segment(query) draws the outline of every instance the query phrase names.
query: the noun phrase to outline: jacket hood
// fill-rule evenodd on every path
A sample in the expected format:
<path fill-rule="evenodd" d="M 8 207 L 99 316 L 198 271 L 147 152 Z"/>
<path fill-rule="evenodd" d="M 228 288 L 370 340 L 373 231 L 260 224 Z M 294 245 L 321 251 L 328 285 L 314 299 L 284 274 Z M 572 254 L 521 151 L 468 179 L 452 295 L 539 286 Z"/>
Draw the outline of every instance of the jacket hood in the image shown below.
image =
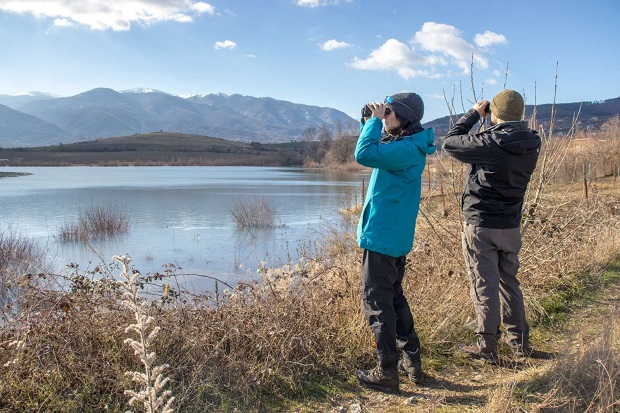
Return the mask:
<path fill-rule="evenodd" d="M 412 140 L 420 150 L 428 155 L 433 154 L 436 150 L 434 142 L 434 133 L 432 129 L 426 129 L 422 131 L 414 134 L 410 137 Z"/>
<path fill-rule="evenodd" d="M 493 140 L 504 150 L 510 153 L 520 155 L 528 154 L 539 150 L 541 145 L 541 140 L 537 133 L 529 128 L 525 121 L 516 121 L 512 122 L 506 122 L 493 126 L 486 131 L 490 132 Z"/>

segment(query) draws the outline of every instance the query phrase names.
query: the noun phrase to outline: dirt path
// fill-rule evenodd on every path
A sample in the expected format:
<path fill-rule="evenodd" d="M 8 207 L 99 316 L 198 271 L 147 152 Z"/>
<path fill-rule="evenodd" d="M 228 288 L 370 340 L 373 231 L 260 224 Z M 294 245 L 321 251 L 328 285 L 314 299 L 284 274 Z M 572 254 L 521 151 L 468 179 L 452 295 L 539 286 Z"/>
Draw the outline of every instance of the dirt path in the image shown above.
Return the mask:
<path fill-rule="evenodd" d="M 566 362 L 567 355 L 601 338 L 604 330 L 609 328 L 609 321 L 617 320 L 620 313 L 620 285 L 602 292 L 594 301 L 574 311 L 571 317 L 562 328 L 555 331 L 552 338 L 542 343 L 533 342 L 538 351 L 530 358 L 513 358 L 506 347 L 501 349 L 502 362 L 496 367 L 481 361 L 472 360 L 455 353 L 453 357 L 455 363 L 436 371 L 429 371 L 424 386 L 418 386 L 401 376 L 401 395 L 389 395 L 365 389 L 357 385 L 353 376 L 348 380 L 352 385 L 352 392 L 345 394 L 338 394 L 320 403 L 292 411 L 299 412 L 362 413 L 439 412 L 443 413 L 462 412 L 495 412 L 564 411 L 561 407 L 542 410 L 537 410 L 536 405 L 543 405 L 549 394 L 540 389 L 549 389 L 543 382 L 553 376 L 552 371 L 562 361 Z M 515 400 L 513 395 L 520 393 L 519 400 L 529 400 L 526 404 Z"/>

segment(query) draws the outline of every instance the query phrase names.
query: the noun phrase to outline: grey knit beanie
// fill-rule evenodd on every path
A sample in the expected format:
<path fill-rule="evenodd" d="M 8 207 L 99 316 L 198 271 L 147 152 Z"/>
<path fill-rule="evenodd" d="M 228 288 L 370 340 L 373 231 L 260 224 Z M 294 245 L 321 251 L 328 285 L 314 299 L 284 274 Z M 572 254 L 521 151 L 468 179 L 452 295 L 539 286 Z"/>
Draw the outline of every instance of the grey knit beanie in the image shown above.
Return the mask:
<path fill-rule="evenodd" d="M 387 105 L 391 107 L 397 115 L 406 121 L 413 123 L 420 122 L 424 114 L 424 104 L 422 99 L 417 93 L 398 93 L 391 96 L 391 102 L 387 101 Z"/>
<path fill-rule="evenodd" d="M 499 118 L 504 121 L 520 121 L 523 119 L 524 111 L 524 100 L 520 93 L 513 90 L 505 89 L 496 95 L 491 101 L 490 106 L 491 113 L 495 114 Z"/>

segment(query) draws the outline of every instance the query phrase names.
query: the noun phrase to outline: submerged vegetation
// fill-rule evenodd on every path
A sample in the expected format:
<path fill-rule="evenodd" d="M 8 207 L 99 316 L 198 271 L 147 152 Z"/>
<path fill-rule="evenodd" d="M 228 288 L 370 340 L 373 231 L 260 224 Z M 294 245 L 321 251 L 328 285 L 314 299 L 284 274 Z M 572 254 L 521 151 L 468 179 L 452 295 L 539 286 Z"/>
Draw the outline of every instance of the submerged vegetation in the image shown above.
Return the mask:
<path fill-rule="evenodd" d="M 231 209 L 231 213 L 238 227 L 246 229 L 251 228 L 271 228 L 275 226 L 275 221 L 276 209 L 272 202 L 263 197 L 255 197 L 251 198 L 240 198 L 237 202 Z"/>
<path fill-rule="evenodd" d="M 117 205 L 110 204 L 99 206 L 90 206 L 84 210 L 80 210 L 77 219 L 73 221 L 67 221 L 60 226 L 59 233 L 60 239 L 64 241 L 80 241 L 85 242 L 91 239 L 106 236 L 112 236 L 125 233 L 130 229 L 131 223 L 131 219 L 130 214 Z"/>

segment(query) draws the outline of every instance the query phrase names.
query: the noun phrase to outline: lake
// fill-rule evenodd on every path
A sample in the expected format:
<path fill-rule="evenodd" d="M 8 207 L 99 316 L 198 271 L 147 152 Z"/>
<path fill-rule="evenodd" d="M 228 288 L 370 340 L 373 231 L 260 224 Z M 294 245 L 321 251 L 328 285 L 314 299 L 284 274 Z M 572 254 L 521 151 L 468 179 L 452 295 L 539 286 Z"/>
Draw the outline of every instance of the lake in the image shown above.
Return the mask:
<path fill-rule="evenodd" d="M 269 266 L 276 266 L 315 253 L 323 238 L 330 230 L 342 224 L 337 211 L 359 201 L 363 179 L 368 180 L 369 174 L 326 171 L 317 169 L 269 167 L 157 167 L 0 167 L 0 172 L 20 172 L 32 175 L 0 179 L 0 230 L 15 229 L 21 235 L 35 240 L 44 247 L 57 272 L 63 272 L 67 264 L 76 263 L 83 269 L 111 261 L 114 255 L 128 254 L 132 257 L 134 266 L 144 274 L 162 271 L 164 265 L 170 263 L 180 266 L 184 272 L 214 276 L 231 284 L 255 277 L 258 264 L 263 261 Z M 76 221 L 80 210 L 113 204 L 131 215 L 131 228 L 127 234 L 91 241 L 89 245 L 77 242 L 63 242 L 58 239 L 59 231 L 64 222 Z M 242 199 L 251 201 L 255 197 L 261 197 L 272 203 L 276 210 L 276 228 L 264 230 L 239 230 L 230 211 Z M 200 277 L 186 277 L 188 289 L 196 293 L 210 289 L 213 282 Z"/>

